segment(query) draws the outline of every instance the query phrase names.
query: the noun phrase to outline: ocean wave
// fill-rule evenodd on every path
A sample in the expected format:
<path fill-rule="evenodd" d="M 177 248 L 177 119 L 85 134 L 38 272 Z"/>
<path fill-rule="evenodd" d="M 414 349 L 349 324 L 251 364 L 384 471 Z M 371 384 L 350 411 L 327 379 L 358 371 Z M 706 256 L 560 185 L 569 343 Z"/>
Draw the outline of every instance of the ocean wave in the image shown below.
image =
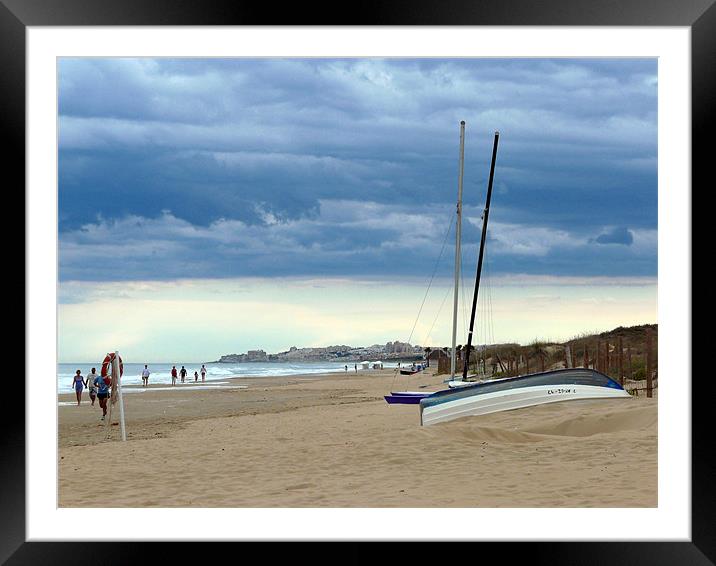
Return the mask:
<path fill-rule="evenodd" d="M 344 372 L 345 363 L 335 362 L 320 362 L 294 363 L 265 363 L 205 364 L 206 370 L 206 383 L 225 379 L 229 377 L 240 378 L 261 378 L 288 377 L 295 375 L 333 373 Z M 185 380 L 189 383 L 194 383 L 194 371 L 199 372 L 198 382 L 201 382 L 200 368 L 202 364 L 182 363 L 175 364 L 157 363 L 148 365 L 150 372 L 149 383 L 153 385 L 160 384 L 171 384 L 171 369 L 173 364 L 179 372 L 183 364 L 188 372 Z M 88 364 L 84 363 L 64 363 L 57 366 L 57 387 L 58 393 L 69 393 L 73 391 L 72 382 L 76 370 L 80 369 L 82 376 L 86 377 L 93 366 L 101 371 L 101 363 Z M 122 383 L 128 385 L 142 385 L 141 373 L 144 368 L 144 364 L 125 363 Z M 349 365 L 349 370 L 353 372 L 353 367 Z M 180 384 L 180 376 L 176 380 Z"/>

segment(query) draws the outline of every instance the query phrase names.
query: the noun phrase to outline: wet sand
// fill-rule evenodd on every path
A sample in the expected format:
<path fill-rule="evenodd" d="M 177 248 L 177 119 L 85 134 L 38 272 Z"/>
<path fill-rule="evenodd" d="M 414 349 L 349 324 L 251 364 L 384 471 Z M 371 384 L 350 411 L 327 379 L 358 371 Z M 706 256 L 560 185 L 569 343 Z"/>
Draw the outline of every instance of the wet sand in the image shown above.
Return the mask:
<path fill-rule="evenodd" d="M 91 408 L 85 391 L 81 407 L 64 404 L 74 400 L 73 393 L 59 396 L 59 506 L 64 507 L 657 507 L 657 399 L 638 398 L 563 402 L 453 421 L 427 427 L 420 427 L 418 406 L 386 404 L 382 396 L 392 390 L 441 389 L 443 376 L 434 376 L 431 369 L 414 376 L 396 376 L 393 369 L 283 378 L 226 379 L 225 388 L 195 389 L 193 382 L 170 389 L 165 385 L 155 385 L 142 392 L 124 392 L 128 442 L 121 442 L 119 425 L 104 426 L 98 404 Z M 112 492 L 99 497 L 87 487 L 87 477 L 117 476 Z M 117 422 L 119 410 L 115 405 L 112 419 Z"/>

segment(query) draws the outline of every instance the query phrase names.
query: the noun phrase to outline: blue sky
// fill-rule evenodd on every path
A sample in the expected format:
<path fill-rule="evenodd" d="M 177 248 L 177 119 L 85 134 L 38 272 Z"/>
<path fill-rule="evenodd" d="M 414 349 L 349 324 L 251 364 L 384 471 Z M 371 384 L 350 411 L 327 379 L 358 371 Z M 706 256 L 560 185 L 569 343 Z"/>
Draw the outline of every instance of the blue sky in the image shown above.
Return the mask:
<path fill-rule="evenodd" d="M 466 279 L 474 273 L 494 130 L 501 131 L 488 238 L 489 275 L 510 285 L 520 285 L 552 310 L 563 299 L 563 325 L 542 337 L 580 331 L 570 313 L 581 304 L 595 305 L 601 326 L 656 320 L 657 228 L 657 60 L 653 59 L 180 59 L 62 58 L 59 62 L 59 260 L 61 333 L 78 335 L 64 350 L 79 360 L 83 311 L 99 301 L 113 316 L 141 303 L 148 318 L 188 308 L 186 301 L 205 301 L 214 291 L 230 302 L 236 298 L 221 281 L 244 281 L 244 299 L 255 292 L 257 312 L 270 308 L 272 281 L 301 282 L 283 292 L 297 309 L 311 302 L 305 288 L 334 290 L 332 310 L 349 302 L 393 322 L 382 336 L 366 318 L 360 334 L 334 335 L 335 320 L 325 322 L 326 331 L 305 340 L 317 343 L 339 337 L 344 343 L 404 339 L 395 329 L 410 327 L 454 213 L 457 190 L 459 121 L 466 120 L 463 244 L 463 266 Z M 266 326 L 261 342 L 236 339 L 236 350 L 268 346 L 309 345 Z M 527 339 L 540 329 L 516 318 L 500 338 Z M 452 274 L 452 234 L 437 271 L 446 289 Z M 163 345 L 143 354 L 163 357 L 175 337 L 165 328 Z M 390 293 L 381 307 L 380 282 L 412 291 Z M 295 314 L 308 325 L 320 316 L 316 309 Z M 644 300 L 635 306 L 634 285 L 645 285 Z M 108 257 L 117 258 L 119 269 L 107 269 Z M 565 282 L 583 291 L 564 294 Z M 445 341 L 449 323 L 434 339 Z M 197 343 L 189 332 L 184 344 Z M 213 321 L 223 330 L 229 322 Z"/>

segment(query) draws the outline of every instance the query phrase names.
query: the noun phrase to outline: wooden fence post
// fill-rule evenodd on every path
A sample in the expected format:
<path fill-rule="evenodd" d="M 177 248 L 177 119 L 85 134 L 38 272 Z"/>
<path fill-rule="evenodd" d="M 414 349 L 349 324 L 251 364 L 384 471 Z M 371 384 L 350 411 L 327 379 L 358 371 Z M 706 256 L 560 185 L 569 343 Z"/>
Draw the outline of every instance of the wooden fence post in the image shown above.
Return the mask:
<path fill-rule="evenodd" d="M 650 398 L 653 396 L 652 385 L 652 344 L 651 329 L 647 327 L 646 332 L 646 379 L 647 397 Z"/>
<path fill-rule="evenodd" d="M 589 366 L 589 356 L 588 347 L 586 343 L 585 342 L 584 349 L 584 359 L 583 364 L 584 368 L 588 368 Z"/>
<path fill-rule="evenodd" d="M 632 380 L 633 376 L 632 370 L 632 366 L 631 349 L 629 345 L 627 348 L 627 366 L 628 370 L 627 374 L 629 379 Z"/>
<path fill-rule="evenodd" d="M 609 345 L 609 341 L 607 340 L 605 344 L 605 358 L 604 356 L 605 364 L 605 370 L 603 373 L 606 375 L 610 375 L 610 360 Z"/>
<path fill-rule="evenodd" d="M 618 364 L 619 380 L 623 388 L 624 383 L 623 360 L 623 341 L 621 335 L 618 340 Z"/>

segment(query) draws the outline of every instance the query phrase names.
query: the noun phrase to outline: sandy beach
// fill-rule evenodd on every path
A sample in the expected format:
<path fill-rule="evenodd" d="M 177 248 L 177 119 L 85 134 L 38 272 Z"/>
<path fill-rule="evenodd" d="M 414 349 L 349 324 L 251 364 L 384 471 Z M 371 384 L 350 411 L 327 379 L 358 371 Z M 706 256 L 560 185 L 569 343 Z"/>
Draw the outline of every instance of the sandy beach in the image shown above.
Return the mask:
<path fill-rule="evenodd" d="M 225 379 L 222 387 L 197 389 L 192 382 L 171 389 L 163 384 L 124 394 L 128 441 L 121 443 L 119 426 L 104 426 L 98 402 L 91 408 L 86 391 L 81 406 L 72 405 L 74 394 L 59 395 L 59 506 L 65 507 L 657 507 L 657 399 L 643 398 L 565 402 L 459 420 L 421 428 L 417 405 L 388 405 L 382 397 L 391 390 L 439 389 L 444 376 L 434 376 L 431 369 L 412 377 L 396 376 L 394 369 L 379 370 L 283 378 Z M 87 486 L 87 478 L 111 475 L 116 478 L 112 492 L 99 496 Z"/>

